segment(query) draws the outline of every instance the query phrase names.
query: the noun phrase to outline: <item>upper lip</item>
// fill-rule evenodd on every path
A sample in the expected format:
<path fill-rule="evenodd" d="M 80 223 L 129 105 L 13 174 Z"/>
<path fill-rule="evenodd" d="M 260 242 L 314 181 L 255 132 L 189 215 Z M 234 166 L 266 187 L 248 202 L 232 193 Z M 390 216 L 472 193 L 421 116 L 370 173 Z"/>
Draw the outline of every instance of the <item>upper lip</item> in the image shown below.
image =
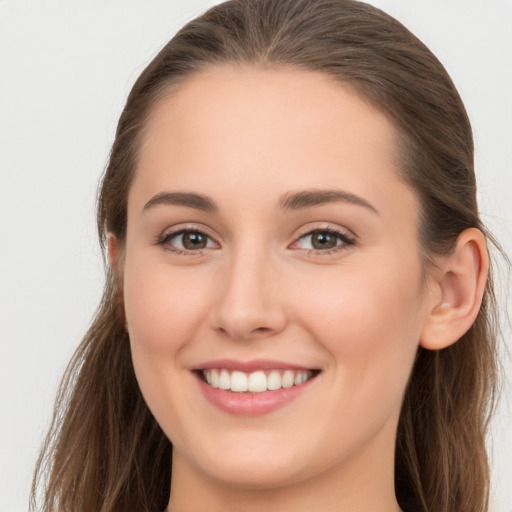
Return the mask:
<path fill-rule="evenodd" d="M 259 370 L 286 369 L 299 370 L 312 370 L 314 368 L 298 364 L 274 360 L 262 359 L 255 359 L 247 361 L 243 361 L 231 359 L 217 359 L 203 362 L 194 367 L 194 370 L 219 369 L 225 369 L 233 371 L 240 371 L 245 373 L 249 373 Z"/>

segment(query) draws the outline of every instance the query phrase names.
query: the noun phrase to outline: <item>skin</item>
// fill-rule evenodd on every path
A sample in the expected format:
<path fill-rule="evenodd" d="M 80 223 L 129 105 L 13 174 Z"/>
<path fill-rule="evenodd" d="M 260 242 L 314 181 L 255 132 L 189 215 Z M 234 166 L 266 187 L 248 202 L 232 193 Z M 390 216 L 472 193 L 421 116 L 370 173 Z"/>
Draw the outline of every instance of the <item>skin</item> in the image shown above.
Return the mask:
<path fill-rule="evenodd" d="M 122 251 L 112 236 L 109 246 L 112 263 L 122 267 L 126 316 L 137 380 L 150 408 L 174 447 L 170 512 L 207 511 L 306 511 L 396 512 L 399 508 L 394 495 L 393 466 L 395 436 L 402 398 L 419 343 L 450 344 L 469 327 L 485 277 L 485 243 L 477 232 L 468 234 L 456 252 L 462 274 L 447 260 L 425 282 L 417 237 L 419 202 L 413 190 L 398 178 L 393 124 L 349 89 L 320 74 L 302 71 L 235 68 L 227 65 L 199 73 L 156 107 L 148 125 L 135 178 L 129 193 L 127 237 Z M 270 359 L 322 370 L 300 396 L 274 412 L 245 418 L 219 410 L 204 397 L 192 370 L 205 361 L 220 358 L 243 360 Z M 310 190 L 341 190 L 363 199 L 371 207 L 340 200 L 294 210 L 280 208 L 280 201 L 297 191 Z M 163 192 L 191 192 L 207 196 L 216 204 L 216 212 L 175 204 L 144 205 Z M 206 248 L 178 254 L 182 237 L 162 237 L 184 229 L 200 230 L 209 236 Z M 354 241 L 352 245 L 335 238 L 337 246 L 331 250 L 314 248 L 309 232 L 334 228 Z M 445 328 L 462 304 L 469 304 L 459 330 Z"/>

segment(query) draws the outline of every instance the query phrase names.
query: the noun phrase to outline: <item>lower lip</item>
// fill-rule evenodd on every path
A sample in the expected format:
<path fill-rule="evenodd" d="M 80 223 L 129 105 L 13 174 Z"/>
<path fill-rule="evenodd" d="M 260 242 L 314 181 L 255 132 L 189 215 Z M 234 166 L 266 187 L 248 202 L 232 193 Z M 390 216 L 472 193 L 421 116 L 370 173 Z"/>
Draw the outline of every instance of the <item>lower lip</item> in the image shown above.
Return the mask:
<path fill-rule="evenodd" d="M 299 385 L 295 385 L 289 388 L 283 388 L 276 390 L 257 393 L 243 392 L 234 392 L 211 387 L 197 376 L 198 381 L 201 389 L 206 398 L 214 405 L 221 410 L 234 415 L 247 416 L 257 416 L 269 413 L 284 406 L 300 395 L 318 377 L 314 377 Z"/>

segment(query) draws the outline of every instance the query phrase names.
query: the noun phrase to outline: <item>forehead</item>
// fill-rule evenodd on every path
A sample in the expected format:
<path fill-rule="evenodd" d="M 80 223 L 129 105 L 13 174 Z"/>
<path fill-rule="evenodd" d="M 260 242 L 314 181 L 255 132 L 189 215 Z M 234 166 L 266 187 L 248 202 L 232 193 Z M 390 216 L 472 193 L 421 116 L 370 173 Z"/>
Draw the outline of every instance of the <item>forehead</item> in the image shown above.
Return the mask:
<path fill-rule="evenodd" d="M 398 178 L 395 129 L 391 122 L 347 85 L 321 73 L 294 69 L 265 69 L 247 66 L 222 65 L 211 68 L 190 77 L 176 90 L 156 105 L 148 123 L 140 154 L 134 185 L 145 196 L 158 193 L 162 189 L 192 189 L 209 194 L 218 192 L 219 196 L 230 191 L 254 196 L 264 187 L 265 197 L 285 193 L 291 188 L 341 187 L 353 193 L 380 201 L 379 194 L 385 185 L 397 186 L 411 196 L 413 192 Z"/>
<path fill-rule="evenodd" d="M 357 94 L 351 85 L 337 81 L 322 73 L 289 68 L 266 69 L 247 65 L 236 66 L 226 65 L 211 67 L 185 80 L 167 97 L 157 103 L 154 107 L 147 126 L 142 152 L 149 146 L 163 138 L 167 144 L 172 142 L 169 136 L 181 142 L 188 138 L 203 143 L 204 150 L 208 151 L 222 143 L 241 141 L 246 145 L 249 138 L 259 147 L 291 149 L 286 143 L 309 141 L 308 146 L 321 145 L 325 148 L 332 141 L 342 149 L 349 146 L 365 132 L 367 141 L 386 149 L 387 156 L 393 160 L 395 131 L 388 119 Z M 293 149 L 299 151 L 308 147 L 295 145 Z"/>

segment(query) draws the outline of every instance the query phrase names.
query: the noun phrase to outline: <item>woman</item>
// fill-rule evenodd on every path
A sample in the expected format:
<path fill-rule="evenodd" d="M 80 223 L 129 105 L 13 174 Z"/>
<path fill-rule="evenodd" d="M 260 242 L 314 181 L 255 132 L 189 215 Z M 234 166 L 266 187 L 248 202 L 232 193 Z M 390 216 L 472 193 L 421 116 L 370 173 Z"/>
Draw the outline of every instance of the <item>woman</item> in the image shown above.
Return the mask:
<path fill-rule="evenodd" d="M 108 253 L 109 267 L 103 302 L 69 369 L 58 400 L 59 405 L 35 478 L 48 466 L 43 510 L 97 511 L 306 510 L 441 512 L 488 510 L 488 466 L 484 440 L 495 383 L 494 307 L 485 229 L 478 217 L 470 124 L 461 101 L 447 73 L 430 51 L 399 23 L 377 9 L 351 0 L 237 0 L 220 4 L 184 27 L 160 52 L 135 83 L 122 114 L 98 201 L 99 238 Z"/>

